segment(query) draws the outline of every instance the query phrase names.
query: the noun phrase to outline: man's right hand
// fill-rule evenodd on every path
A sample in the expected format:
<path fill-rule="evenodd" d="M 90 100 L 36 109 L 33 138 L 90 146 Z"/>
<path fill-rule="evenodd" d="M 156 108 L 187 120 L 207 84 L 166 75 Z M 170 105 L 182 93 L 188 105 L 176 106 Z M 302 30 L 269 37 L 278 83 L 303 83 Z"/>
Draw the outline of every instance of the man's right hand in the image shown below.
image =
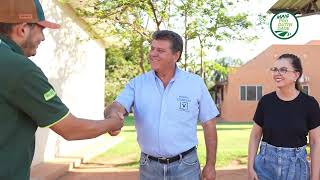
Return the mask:
<path fill-rule="evenodd" d="M 122 127 L 123 125 L 123 121 L 124 117 L 123 116 L 127 114 L 127 112 L 123 106 L 119 103 L 117 102 L 113 102 L 112 104 L 105 108 L 104 112 L 104 116 L 106 120 L 107 119 L 114 117 L 114 118 L 119 117 L 119 119 L 122 119 Z M 107 132 L 112 136 L 115 136 L 119 134 L 121 130 L 121 127 L 117 129 L 112 129 Z"/>
<path fill-rule="evenodd" d="M 116 113 L 112 113 L 105 119 L 108 123 L 107 124 L 107 132 L 116 131 L 120 130 L 123 127 L 124 123 L 124 117 L 122 113 L 118 112 Z"/>

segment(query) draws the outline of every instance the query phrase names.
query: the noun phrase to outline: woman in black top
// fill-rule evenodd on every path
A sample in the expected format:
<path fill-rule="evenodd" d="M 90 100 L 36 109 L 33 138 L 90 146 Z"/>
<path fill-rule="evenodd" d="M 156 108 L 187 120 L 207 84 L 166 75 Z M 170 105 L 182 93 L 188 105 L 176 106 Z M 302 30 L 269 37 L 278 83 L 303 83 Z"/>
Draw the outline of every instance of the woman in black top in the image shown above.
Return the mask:
<path fill-rule="evenodd" d="M 311 176 L 311 180 L 319 180 L 320 170 L 320 110 L 318 102 L 314 98 L 303 93 L 300 90 L 299 80 L 303 73 L 300 58 L 292 54 L 282 54 L 275 62 L 271 70 L 276 87 L 276 91 L 270 93 L 263 96 L 259 102 L 253 119 L 254 123 L 250 137 L 248 157 L 248 176 L 250 180 L 258 179 L 261 180 L 305 180 L 310 179 L 310 169 L 306 157 L 307 134 L 310 138 Z M 262 137 L 259 154 L 256 156 L 261 137 Z"/>

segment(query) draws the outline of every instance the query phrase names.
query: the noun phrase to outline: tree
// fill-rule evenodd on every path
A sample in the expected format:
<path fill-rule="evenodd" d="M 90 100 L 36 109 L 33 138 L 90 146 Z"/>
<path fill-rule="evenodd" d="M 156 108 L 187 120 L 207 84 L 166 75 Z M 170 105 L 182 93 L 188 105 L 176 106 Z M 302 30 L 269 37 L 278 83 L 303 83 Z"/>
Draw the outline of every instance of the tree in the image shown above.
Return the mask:
<path fill-rule="evenodd" d="M 184 36 L 183 34 L 184 40 L 184 65 L 183 63 L 184 70 L 187 70 L 188 62 L 188 43 L 189 39 L 188 34 L 189 29 L 188 22 L 188 17 L 191 16 L 196 8 L 194 5 L 193 0 L 180 0 L 181 5 L 179 4 L 175 4 L 177 12 L 176 15 L 181 15 L 184 19 Z"/>
<path fill-rule="evenodd" d="M 135 52 L 140 50 L 132 46 L 125 47 L 127 46 L 120 47 L 112 46 L 106 49 L 105 80 L 106 78 L 105 93 L 106 91 L 105 99 L 106 105 L 112 102 L 118 94 L 128 82 L 128 81 L 136 76 L 141 73 L 139 70 L 139 65 L 135 61 L 137 55 L 139 54 Z M 137 44 L 139 43 L 137 40 Z"/>
<path fill-rule="evenodd" d="M 251 41 L 258 37 L 254 34 L 249 34 L 245 31 L 253 26 L 252 22 L 248 20 L 248 14 L 239 12 L 232 14 L 230 11 L 237 2 L 225 0 L 210 0 L 212 1 L 195 0 L 194 2 L 197 6 L 197 12 L 196 10 L 194 16 L 190 24 L 188 30 L 188 37 L 191 39 L 198 39 L 200 50 L 200 74 L 204 79 L 205 69 L 204 59 L 205 53 L 205 49 L 215 50 L 218 51 L 223 48 L 216 44 L 222 41 L 238 40 L 242 40 Z"/>
<path fill-rule="evenodd" d="M 133 40 L 133 38 L 125 39 L 127 36 L 134 37 L 139 40 L 139 46 L 135 46 L 140 49 L 138 52 L 140 54 L 139 58 L 140 60 L 139 64 L 140 66 L 141 72 L 145 72 L 144 64 L 146 63 L 146 53 L 144 50 L 146 47 L 147 42 L 150 42 L 152 32 L 155 30 L 159 30 L 161 26 L 168 26 L 169 16 L 168 11 L 170 4 L 170 0 L 155 1 L 151 0 L 146 0 L 142 1 L 138 0 L 100 0 L 102 1 L 97 1 L 86 4 L 83 8 L 77 8 L 79 15 L 85 18 L 90 19 L 91 24 L 98 28 L 103 29 L 100 33 L 104 36 L 112 34 L 117 36 L 121 39 L 127 41 L 127 45 L 131 45 L 131 41 L 127 40 Z M 105 29 L 112 29 L 112 31 L 109 30 L 105 31 Z M 109 32 L 109 34 L 102 34 L 106 32 Z"/>
<path fill-rule="evenodd" d="M 89 3 L 83 7 L 78 8 L 78 14 L 83 17 L 92 25 L 99 30 L 100 37 L 111 36 L 115 37 L 118 41 L 115 46 L 108 47 L 107 51 L 106 70 L 108 74 L 108 82 L 115 84 L 121 81 L 127 81 L 135 74 L 143 73 L 149 69 L 147 55 L 152 32 L 163 28 L 177 30 L 179 25 L 183 25 L 185 44 L 184 62 L 183 65 L 186 70 L 191 70 L 198 73 L 208 82 L 207 79 L 214 82 L 224 76 L 226 71 L 221 69 L 230 64 L 224 64 L 218 60 L 213 62 L 216 58 L 207 57 L 209 51 L 220 52 L 223 48 L 223 42 L 227 42 L 233 40 L 240 40 L 251 41 L 257 38 L 256 34 L 249 34 L 246 30 L 252 28 L 254 24 L 260 26 L 264 20 L 262 16 L 256 21 L 249 20 L 249 13 L 236 12 L 232 11 L 234 7 L 245 0 L 143 0 L 88 0 Z M 123 66 L 125 72 L 113 71 L 111 66 L 116 65 L 118 70 Z M 125 71 L 133 71 L 134 73 L 128 75 Z M 113 59 L 119 58 L 118 61 L 109 61 L 110 58 Z M 179 21 L 183 16 L 183 22 Z M 126 51 L 121 54 L 120 51 Z"/>
<path fill-rule="evenodd" d="M 239 59 L 234 59 L 229 57 L 225 57 L 223 58 L 217 59 L 214 61 L 209 61 L 205 62 L 207 69 L 206 76 L 208 81 L 215 83 L 211 85 L 213 85 L 219 82 L 222 82 L 227 80 L 228 73 L 233 70 L 233 69 L 242 65 L 242 61 Z"/>

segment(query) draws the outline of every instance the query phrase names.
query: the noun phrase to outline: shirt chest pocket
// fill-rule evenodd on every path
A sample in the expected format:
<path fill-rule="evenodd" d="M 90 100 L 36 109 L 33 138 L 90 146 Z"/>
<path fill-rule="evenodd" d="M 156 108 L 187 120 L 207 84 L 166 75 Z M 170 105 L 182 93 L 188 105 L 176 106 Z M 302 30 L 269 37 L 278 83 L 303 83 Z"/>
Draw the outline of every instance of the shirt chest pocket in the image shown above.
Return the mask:
<path fill-rule="evenodd" d="M 179 96 L 174 99 L 172 99 L 172 104 L 171 102 L 168 109 L 170 112 L 171 110 L 173 114 L 184 115 L 193 115 L 198 114 L 199 110 L 199 105 L 197 99 L 195 98 L 185 97 L 187 96 L 179 97 Z"/>

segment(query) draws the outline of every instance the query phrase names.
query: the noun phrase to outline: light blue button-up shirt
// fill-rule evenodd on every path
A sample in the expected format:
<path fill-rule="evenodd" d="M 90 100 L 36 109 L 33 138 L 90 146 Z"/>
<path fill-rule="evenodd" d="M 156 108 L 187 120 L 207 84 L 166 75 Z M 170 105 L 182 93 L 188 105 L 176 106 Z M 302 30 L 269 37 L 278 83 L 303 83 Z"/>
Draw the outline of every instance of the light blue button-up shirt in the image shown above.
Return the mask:
<path fill-rule="evenodd" d="M 197 121 L 204 123 L 216 117 L 219 113 L 211 97 L 203 80 L 199 76 L 181 70 L 177 67 L 175 74 L 165 89 L 162 82 L 156 75 L 154 71 L 149 72 L 138 76 L 130 81 L 116 99 L 117 102 L 124 106 L 128 113 L 133 106 L 134 111 L 135 125 L 137 132 L 137 140 L 143 153 L 157 157 L 172 157 L 193 147 L 198 144 L 197 135 Z"/>

